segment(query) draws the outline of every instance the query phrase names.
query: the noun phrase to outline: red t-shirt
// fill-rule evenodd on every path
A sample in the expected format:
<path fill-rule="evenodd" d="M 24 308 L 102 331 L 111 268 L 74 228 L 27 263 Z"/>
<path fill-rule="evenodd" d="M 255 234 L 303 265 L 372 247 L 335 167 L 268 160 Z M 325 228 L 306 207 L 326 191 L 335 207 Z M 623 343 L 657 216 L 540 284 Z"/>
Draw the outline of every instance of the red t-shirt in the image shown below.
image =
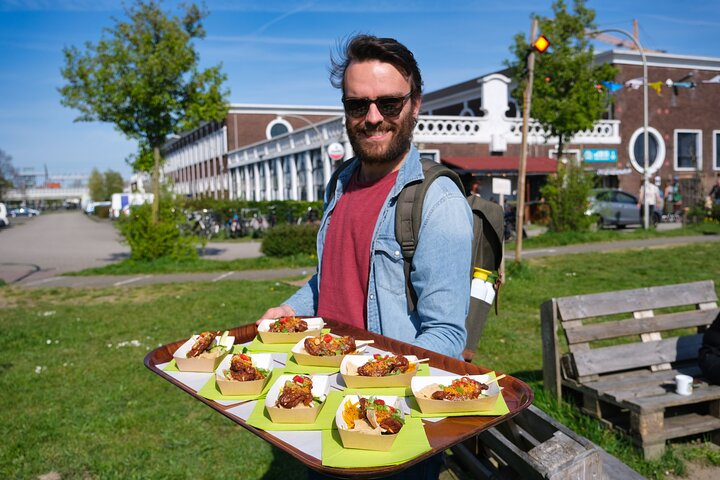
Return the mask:
<path fill-rule="evenodd" d="M 397 177 L 397 170 L 372 183 L 365 184 L 358 181 L 356 171 L 352 176 L 347 189 L 340 198 L 331 216 L 324 244 L 318 306 L 318 316 L 329 318 L 364 329 L 366 328 L 366 303 L 371 255 L 370 249 L 372 237 L 378 216 Z"/>

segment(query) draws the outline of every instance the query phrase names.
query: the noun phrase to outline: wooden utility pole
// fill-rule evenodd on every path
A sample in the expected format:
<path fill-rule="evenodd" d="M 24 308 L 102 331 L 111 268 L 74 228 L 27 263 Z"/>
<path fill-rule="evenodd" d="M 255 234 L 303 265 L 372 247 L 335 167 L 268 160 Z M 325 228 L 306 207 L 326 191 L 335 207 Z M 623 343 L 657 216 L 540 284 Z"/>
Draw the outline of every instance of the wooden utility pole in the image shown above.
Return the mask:
<path fill-rule="evenodd" d="M 527 64 L 528 76 L 523 98 L 522 140 L 521 145 L 521 152 L 517 186 L 516 223 L 516 231 L 515 262 L 519 263 L 522 259 L 522 249 L 525 200 L 525 189 L 526 173 L 527 153 L 528 131 L 529 118 L 531 105 L 534 73 L 535 50 L 532 46 L 536 39 L 537 30 L 538 24 L 537 19 L 533 19 L 531 26 L 530 43 L 531 47 L 527 59 Z"/>

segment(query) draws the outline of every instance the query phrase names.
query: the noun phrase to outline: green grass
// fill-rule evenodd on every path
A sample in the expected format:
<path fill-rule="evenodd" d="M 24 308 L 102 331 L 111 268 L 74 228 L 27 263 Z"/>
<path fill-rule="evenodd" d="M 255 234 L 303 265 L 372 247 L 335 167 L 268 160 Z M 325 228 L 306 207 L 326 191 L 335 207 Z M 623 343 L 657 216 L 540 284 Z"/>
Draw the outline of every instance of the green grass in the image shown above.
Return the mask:
<path fill-rule="evenodd" d="M 254 258 L 237 259 L 228 261 L 201 259 L 186 261 L 174 261 L 164 258 L 148 262 L 127 260 L 101 267 L 87 269 L 77 272 L 68 273 L 64 275 L 73 276 L 149 274 L 208 272 L 257 270 L 283 268 L 316 267 L 318 258 L 314 255 L 301 255 L 278 258 L 265 256 Z"/>
<path fill-rule="evenodd" d="M 223 329 L 251 322 L 270 306 L 278 304 L 295 289 L 275 282 L 228 281 L 215 283 L 187 283 L 124 288 L 60 288 L 26 289 L 6 285 L 0 292 L 0 411 L 3 439 L 0 443 L 0 478 L 32 478 L 53 471 L 65 478 L 238 478 L 251 480 L 264 478 L 305 479 L 305 471 L 300 464 L 145 369 L 142 361 L 147 352 L 161 344 L 184 338 L 201 329 Z M 536 392 L 536 404 L 572 429 L 594 441 L 649 478 L 662 478 L 666 472 L 682 474 L 686 460 L 699 459 L 714 465 L 720 464 L 719 454 L 703 442 L 674 442 L 661 460 L 644 462 L 624 437 L 612 433 L 568 403 L 558 405 L 542 393 L 539 305 L 550 297 L 709 279 L 720 285 L 720 256 L 715 243 L 680 247 L 536 258 L 508 271 L 508 280 L 500 295 L 500 315 L 490 317 L 478 350 L 476 363 L 511 374 L 528 382 Z"/>
<path fill-rule="evenodd" d="M 664 237 L 673 237 L 693 235 L 720 234 L 720 225 L 712 223 L 701 223 L 699 224 L 692 224 L 685 227 L 671 230 L 661 230 L 651 229 L 645 230 L 641 228 L 629 229 L 603 229 L 596 231 L 574 232 L 565 232 L 561 233 L 547 232 L 532 238 L 523 239 L 523 249 L 541 248 L 586 243 L 606 242 Z M 514 248 L 515 242 L 506 243 L 506 250 Z"/>

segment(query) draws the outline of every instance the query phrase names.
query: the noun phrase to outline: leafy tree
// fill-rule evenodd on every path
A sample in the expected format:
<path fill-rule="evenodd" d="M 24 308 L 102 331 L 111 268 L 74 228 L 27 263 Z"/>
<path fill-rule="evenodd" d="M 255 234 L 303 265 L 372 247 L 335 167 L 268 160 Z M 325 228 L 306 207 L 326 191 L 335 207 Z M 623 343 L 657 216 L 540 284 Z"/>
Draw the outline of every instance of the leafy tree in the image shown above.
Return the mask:
<path fill-rule="evenodd" d="M 108 200 L 112 198 L 112 194 L 117 193 L 123 192 L 125 183 L 123 177 L 119 172 L 111 170 L 107 170 L 104 174 L 104 186 L 106 194 Z"/>
<path fill-rule="evenodd" d="M 92 201 L 102 201 L 107 200 L 106 195 L 104 178 L 100 171 L 95 168 L 93 169 L 88 180 L 88 188 L 90 197 Z"/>
<path fill-rule="evenodd" d="M 593 65 L 593 48 L 585 33 L 586 29 L 595 29 L 595 11 L 586 7 L 584 0 L 574 0 L 573 12 L 569 12 L 564 0 L 556 0 L 552 6 L 555 19 L 532 14 L 537 18 L 540 31 L 550 42 L 550 51 L 536 56 L 531 109 L 531 117 L 538 121 L 551 136 L 558 137 L 558 158 L 562 158 L 565 147 L 576 133 L 591 128 L 607 108 L 607 97 L 596 87 L 603 81 L 611 81 L 618 71 L 609 64 Z M 512 74 L 517 86 L 513 93 L 515 98 L 522 99 L 527 79 L 526 58 L 530 48 L 524 34 L 517 34 L 511 50 L 516 58 L 505 63 L 512 69 Z"/>
<path fill-rule="evenodd" d="M 16 171 L 12 163 L 12 157 L 0 148 L 0 200 L 4 199 L 5 192 L 13 187 L 16 174 Z"/>
<path fill-rule="evenodd" d="M 183 7 L 184 17 L 168 16 L 156 1 L 136 0 L 135 4 L 125 9 L 129 21 L 123 22 L 116 19 L 115 27 L 104 29 L 102 39 L 95 45 L 86 42 L 84 53 L 74 46 L 64 49 L 65 64 L 61 72 L 67 84 L 59 88 L 63 105 L 81 111 L 76 121 L 97 121 L 113 123 L 118 130 L 128 137 L 138 141 L 140 154 L 137 158 L 144 158 L 143 152 L 152 151 L 153 190 L 155 194 L 150 224 L 157 224 L 160 198 L 159 174 L 162 161 L 160 149 L 170 134 L 190 129 L 205 121 L 222 121 L 227 114 L 228 106 L 226 99 L 229 93 L 221 87 L 226 78 L 219 65 L 201 71 L 198 66 L 199 56 L 191 40 L 205 37 L 205 32 L 201 22 L 208 15 L 194 4 Z M 147 171 L 147 161 L 138 166 Z"/>
<path fill-rule="evenodd" d="M 581 166 L 573 162 L 564 163 L 560 162 L 557 172 L 549 176 L 548 181 L 541 189 L 541 193 L 549 209 L 550 220 L 548 226 L 549 230 L 556 232 L 582 231 L 587 230 L 596 219 L 585 214 L 588 206 L 588 196 L 595 183 L 594 173 L 584 171 Z"/>

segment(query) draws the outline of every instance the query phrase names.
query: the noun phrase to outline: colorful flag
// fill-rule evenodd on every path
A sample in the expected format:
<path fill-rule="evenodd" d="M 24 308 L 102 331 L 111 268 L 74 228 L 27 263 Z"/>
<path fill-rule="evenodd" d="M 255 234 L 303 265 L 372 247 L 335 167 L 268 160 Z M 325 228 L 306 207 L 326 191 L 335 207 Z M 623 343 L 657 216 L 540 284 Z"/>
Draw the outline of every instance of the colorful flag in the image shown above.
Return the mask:
<path fill-rule="evenodd" d="M 656 91 L 656 93 L 660 96 L 662 96 L 661 89 L 665 82 L 661 81 L 657 81 L 655 82 L 651 82 L 647 84 L 648 86 L 649 87 Z"/>
<path fill-rule="evenodd" d="M 639 89 L 642 85 L 643 85 L 644 81 L 642 77 L 638 78 L 637 78 L 626 81 L 624 85 L 635 90 Z"/>
<path fill-rule="evenodd" d="M 624 85 L 613 82 L 606 81 L 602 81 L 601 83 L 603 87 L 604 87 L 612 93 L 623 88 L 623 86 Z"/>

